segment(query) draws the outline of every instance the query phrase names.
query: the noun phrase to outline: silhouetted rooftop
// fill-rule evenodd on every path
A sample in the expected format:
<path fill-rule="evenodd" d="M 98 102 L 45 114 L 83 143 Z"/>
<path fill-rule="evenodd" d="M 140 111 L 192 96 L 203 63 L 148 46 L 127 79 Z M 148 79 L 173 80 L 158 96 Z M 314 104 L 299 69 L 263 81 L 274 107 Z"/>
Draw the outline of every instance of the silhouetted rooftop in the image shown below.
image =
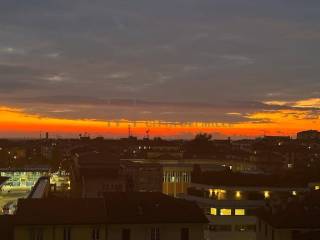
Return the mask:
<path fill-rule="evenodd" d="M 126 192 L 109 192 L 104 195 L 109 211 L 110 216 L 114 223 L 121 223 L 126 220 L 129 223 L 152 223 L 165 222 L 169 223 L 178 222 L 187 222 L 191 223 L 198 222 L 208 222 L 202 211 L 193 203 L 180 199 L 175 199 L 161 193 L 151 192 L 146 193 L 140 192 L 124 193 Z"/>
<path fill-rule="evenodd" d="M 121 159 L 117 156 L 111 153 L 93 152 L 89 152 L 87 153 L 79 154 L 78 161 L 79 166 L 81 167 L 100 166 L 106 166 L 114 164 L 115 165 L 119 165 L 119 160 Z"/>
<path fill-rule="evenodd" d="M 46 224 L 75 224 L 96 223 L 100 223 L 104 221 L 106 212 L 104 199 L 90 199 L 92 198 L 84 199 L 59 199 L 57 198 L 53 199 L 18 199 L 18 207 L 15 222 L 23 224 L 37 224 L 41 223 Z"/>
<path fill-rule="evenodd" d="M 129 224 L 144 223 L 205 223 L 208 221 L 198 206 L 193 203 L 178 199 L 175 199 L 160 193 L 131 193 L 106 193 L 104 198 L 78 199 L 19 199 L 16 220 L 16 224 L 82 224 L 105 223 L 121 224 L 125 223 Z"/>
<path fill-rule="evenodd" d="M 76 162 L 75 166 L 78 170 L 80 175 L 82 176 L 89 177 L 96 177 L 100 176 L 109 177 L 113 177 L 117 176 L 120 169 L 120 162 L 119 157 L 116 156 L 112 154 L 96 152 L 88 152 L 90 153 L 86 153 L 80 154 Z"/>
<path fill-rule="evenodd" d="M 194 183 L 209 185 L 218 186 L 232 186 L 253 187 L 307 187 L 309 179 L 305 178 L 301 178 L 288 176 L 272 175 L 254 174 L 249 174 L 229 172 L 220 172 L 214 171 L 216 172 L 203 172 L 197 176 L 193 176 L 192 181 Z"/>
<path fill-rule="evenodd" d="M 276 228 L 297 228 L 316 229 L 320 229 L 320 220 L 319 222 L 320 214 L 320 191 L 312 191 L 309 195 L 302 197 L 297 197 L 285 203 L 282 203 L 277 206 L 273 206 L 269 208 L 261 209 L 258 213 L 259 218 L 264 220 L 272 226 Z"/>

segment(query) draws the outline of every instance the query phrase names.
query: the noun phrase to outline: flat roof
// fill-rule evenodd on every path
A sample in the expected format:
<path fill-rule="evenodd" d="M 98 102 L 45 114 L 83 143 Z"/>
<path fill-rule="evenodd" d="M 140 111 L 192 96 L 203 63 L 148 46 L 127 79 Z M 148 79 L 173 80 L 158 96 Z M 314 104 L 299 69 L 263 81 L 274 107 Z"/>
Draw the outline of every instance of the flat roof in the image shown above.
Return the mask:
<path fill-rule="evenodd" d="M 46 224 L 113 224 L 140 224 L 163 223 L 207 223 L 208 221 L 201 209 L 194 203 L 185 200 L 177 199 L 168 196 L 161 193 L 127 192 L 117 192 L 113 193 L 106 193 L 103 198 L 64 198 L 32 199 L 19 199 L 16 217 L 16 224 L 26 225 L 35 224 L 45 225 Z"/>
<path fill-rule="evenodd" d="M 0 168 L 0 172 L 36 172 L 43 171 L 47 172 L 51 170 L 50 169 L 49 167 L 25 167 L 23 168 Z"/>
<path fill-rule="evenodd" d="M 275 228 L 284 229 L 320 229 L 320 191 L 313 191 L 302 198 L 297 197 L 290 199 L 292 200 L 284 202 L 277 205 L 273 205 L 272 207 L 260 209 L 257 214 L 258 217 L 269 224 Z"/>
<path fill-rule="evenodd" d="M 193 175 L 192 179 L 192 183 L 205 185 L 212 186 L 239 187 L 255 187 L 262 188 L 260 187 L 283 188 L 307 188 L 310 181 L 311 183 L 313 179 L 309 179 L 306 177 L 301 178 L 299 177 L 276 175 L 254 174 L 243 173 L 227 172 L 215 172 L 212 171 L 208 172 L 202 172 L 198 175 Z"/>

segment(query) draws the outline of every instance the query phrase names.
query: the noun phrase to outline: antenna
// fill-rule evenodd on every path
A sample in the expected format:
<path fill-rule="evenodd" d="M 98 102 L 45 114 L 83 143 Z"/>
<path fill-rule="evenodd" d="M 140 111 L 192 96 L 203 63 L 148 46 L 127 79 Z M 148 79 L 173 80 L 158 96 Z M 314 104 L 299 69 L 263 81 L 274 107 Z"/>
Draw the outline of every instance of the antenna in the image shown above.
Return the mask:
<path fill-rule="evenodd" d="M 146 132 L 146 136 L 149 140 L 149 137 L 150 129 L 147 129 Z"/>
<path fill-rule="evenodd" d="M 128 128 L 128 136 L 130 139 L 131 135 L 131 125 L 129 123 Z"/>

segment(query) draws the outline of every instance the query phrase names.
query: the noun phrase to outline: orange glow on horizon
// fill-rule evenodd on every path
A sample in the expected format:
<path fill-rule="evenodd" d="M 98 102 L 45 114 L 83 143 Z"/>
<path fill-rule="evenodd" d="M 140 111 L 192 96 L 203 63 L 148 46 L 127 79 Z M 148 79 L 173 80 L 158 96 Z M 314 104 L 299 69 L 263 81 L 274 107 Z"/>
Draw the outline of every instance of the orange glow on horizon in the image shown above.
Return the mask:
<path fill-rule="evenodd" d="M 28 135 L 37 134 L 45 131 L 69 135 L 73 135 L 86 132 L 90 134 L 106 136 L 112 137 L 127 136 L 128 132 L 128 127 L 130 126 L 134 135 L 140 136 L 144 136 L 146 129 L 151 129 L 152 136 L 171 137 L 191 136 L 200 132 L 217 133 L 223 136 L 242 136 L 251 137 L 262 136 L 263 134 L 272 135 L 289 135 L 293 136 L 298 131 L 311 128 L 316 129 L 320 122 L 319 116 L 309 116 L 309 112 L 297 110 L 282 110 L 258 112 L 247 116 L 248 122 L 235 123 L 231 124 L 225 123 L 205 123 L 201 122 L 181 123 L 168 123 L 157 121 L 130 121 L 126 120 L 112 121 L 106 121 L 91 119 L 63 119 L 44 117 L 33 114 L 26 113 L 23 109 L 19 109 L 6 107 L 0 107 L 0 134 L 17 134 L 22 133 Z"/>

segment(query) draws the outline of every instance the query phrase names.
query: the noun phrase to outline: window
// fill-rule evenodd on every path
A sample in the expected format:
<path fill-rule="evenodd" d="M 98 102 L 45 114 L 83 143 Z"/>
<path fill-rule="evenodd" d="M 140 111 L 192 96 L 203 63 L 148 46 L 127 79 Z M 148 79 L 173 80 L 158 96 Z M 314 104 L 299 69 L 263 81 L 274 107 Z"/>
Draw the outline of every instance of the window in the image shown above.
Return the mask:
<path fill-rule="evenodd" d="M 245 209 L 235 209 L 235 215 L 240 216 L 246 215 L 245 214 Z"/>
<path fill-rule="evenodd" d="M 151 240 L 160 240 L 160 232 L 159 228 L 152 228 L 151 231 Z"/>
<path fill-rule="evenodd" d="M 94 228 L 92 231 L 92 240 L 99 240 L 100 238 L 100 229 L 98 228 Z"/>
<path fill-rule="evenodd" d="M 217 209 L 215 208 L 210 208 L 210 214 L 213 215 L 217 215 Z"/>
<path fill-rule="evenodd" d="M 71 229 L 69 228 L 64 228 L 63 235 L 63 240 L 71 240 Z"/>
<path fill-rule="evenodd" d="M 274 240 L 274 230 L 272 228 L 272 240 Z"/>
<path fill-rule="evenodd" d="M 265 225 L 265 235 L 267 238 L 268 234 L 268 227 L 266 223 Z"/>
<path fill-rule="evenodd" d="M 182 228 L 181 231 L 181 240 L 189 240 L 189 228 Z"/>
<path fill-rule="evenodd" d="M 232 226 L 230 225 L 209 225 L 209 229 L 210 231 L 219 232 L 228 232 L 232 231 Z"/>
<path fill-rule="evenodd" d="M 265 199 L 269 199 L 270 197 L 270 192 L 268 191 L 264 191 L 264 197 Z"/>
<path fill-rule="evenodd" d="M 43 234 L 43 230 L 41 229 L 32 229 L 31 232 L 31 239 L 34 240 L 43 240 L 44 238 Z"/>
<path fill-rule="evenodd" d="M 122 240 L 130 240 L 131 234 L 131 233 L 130 229 L 123 229 L 122 232 Z"/>
<path fill-rule="evenodd" d="M 233 215 L 232 214 L 232 210 L 230 209 L 220 209 L 220 215 L 225 216 Z"/>

